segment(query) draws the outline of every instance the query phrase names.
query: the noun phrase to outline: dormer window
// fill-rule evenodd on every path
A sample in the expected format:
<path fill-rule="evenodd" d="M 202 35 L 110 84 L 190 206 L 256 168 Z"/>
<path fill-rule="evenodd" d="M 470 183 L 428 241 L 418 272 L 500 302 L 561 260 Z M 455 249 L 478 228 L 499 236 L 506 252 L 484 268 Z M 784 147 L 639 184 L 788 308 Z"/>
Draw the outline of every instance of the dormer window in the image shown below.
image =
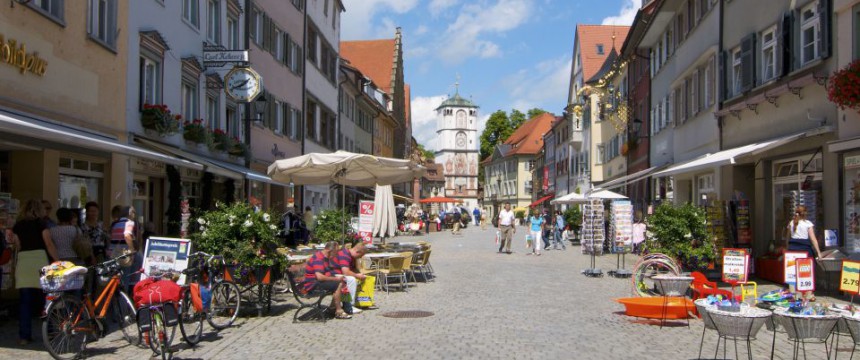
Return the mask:
<path fill-rule="evenodd" d="M 597 44 L 596 46 L 596 50 L 598 55 L 604 55 L 604 45 L 602 44 Z"/>

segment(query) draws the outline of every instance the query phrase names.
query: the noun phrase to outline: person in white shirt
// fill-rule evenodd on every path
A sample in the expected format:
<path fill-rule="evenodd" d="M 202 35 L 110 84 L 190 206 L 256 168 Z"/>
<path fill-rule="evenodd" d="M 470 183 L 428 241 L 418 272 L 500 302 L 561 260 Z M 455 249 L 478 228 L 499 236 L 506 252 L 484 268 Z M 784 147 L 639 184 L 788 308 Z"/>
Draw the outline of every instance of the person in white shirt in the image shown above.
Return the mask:
<path fill-rule="evenodd" d="M 514 221 L 515 215 L 510 209 L 511 205 L 509 202 L 505 204 L 504 209 L 499 213 L 498 220 L 498 228 L 501 236 L 500 245 L 498 252 L 502 253 L 504 248 L 506 254 L 511 254 L 511 242 L 512 236 L 516 233 L 516 229 Z"/>
<path fill-rule="evenodd" d="M 786 232 L 791 235 L 787 247 L 788 251 L 806 252 L 808 258 L 815 259 L 822 257 L 818 242 L 814 232 L 814 224 L 807 219 L 807 211 L 806 207 L 801 205 L 796 207 L 794 217 L 790 223 L 786 226 Z M 810 291 L 804 293 L 804 297 L 809 296 L 809 301 L 815 301 L 815 295 Z"/>

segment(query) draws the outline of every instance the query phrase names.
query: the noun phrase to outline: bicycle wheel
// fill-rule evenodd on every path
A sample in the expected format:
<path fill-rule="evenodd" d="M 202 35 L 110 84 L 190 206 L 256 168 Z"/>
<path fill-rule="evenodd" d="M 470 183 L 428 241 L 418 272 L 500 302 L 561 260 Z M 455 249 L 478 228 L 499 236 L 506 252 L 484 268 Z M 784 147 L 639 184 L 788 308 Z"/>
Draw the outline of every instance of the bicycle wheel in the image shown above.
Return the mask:
<path fill-rule="evenodd" d="M 170 351 L 170 346 L 171 336 L 167 333 L 169 332 L 164 321 L 164 315 L 161 309 L 151 311 L 151 327 L 149 333 L 150 342 L 149 343 L 150 348 L 156 355 L 160 355 L 163 360 L 172 358 L 172 354 Z"/>
<path fill-rule="evenodd" d="M 52 357 L 59 360 L 74 359 L 79 357 L 85 349 L 88 336 L 95 336 L 93 329 L 95 325 L 92 321 L 89 313 L 80 301 L 72 297 L 64 296 L 52 302 L 47 308 L 45 317 L 42 326 L 42 334 L 44 345 Z"/>
<path fill-rule="evenodd" d="M 219 282 L 212 286 L 211 292 L 212 296 L 210 307 L 207 318 L 207 320 L 212 327 L 218 330 L 224 329 L 232 325 L 236 318 L 240 310 L 241 304 L 241 296 L 239 288 L 235 283 L 226 281 Z"/>
<path fill-rule="evenodd" d="M 190 345 L 196 345 L 202 339 L 203 321 L 206 315 L 202 312 L 198 312 L 192 303 L 192 296 L 190 287 L 184 294 L 181 304 L 181 309 L 179 323 L 179 327 L 184 340 Z"/>
<path fill-rule="evenodd" d="M 122 333 L 124 339 L 134 346 L 140 345 L 140 341 L 141 339 L 139 329 L 136 322 L 136 310 L 130 298 L 122 291 L 117 291 L 112 300 L 111 306 L 112 319 L 117 325 Z"/>

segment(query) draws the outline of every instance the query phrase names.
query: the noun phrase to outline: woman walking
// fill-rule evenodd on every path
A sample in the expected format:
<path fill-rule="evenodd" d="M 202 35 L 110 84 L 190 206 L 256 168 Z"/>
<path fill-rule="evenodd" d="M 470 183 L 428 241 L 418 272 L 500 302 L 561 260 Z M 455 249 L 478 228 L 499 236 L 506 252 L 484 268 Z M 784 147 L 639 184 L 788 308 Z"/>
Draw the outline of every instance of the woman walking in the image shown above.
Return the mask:
<path fill-rule="evenodd" d="M 532 214 L 529 218 L 530 228 L 530 234 L 532 238 L 533 242 L 533 246 L 532 250 L 535 255 L 540 256 L 541 240 L 545 225 L 545 221 L 544 217 L 540 215 L 537 209 L 533 209 Z M 528 256 L 532 253 L 527 253 Z"/>
<path fill-rule="evenodd" d="M 27 201 L 14 226 L 12 241 L 18 252 L 18 258 L 15 271 L 15 283 L 20 295 L 19 310 L 19 345 L 25 345 L 32 341 L 32 327 L 31 318 L 33 311 L 33 306 L 40 303 L 42 292 L 40 288 L 39 275 L 41 267 L 49 264 L 48 260 L 55 261 L 60 260 L 46 224 L 43 219 L 47 216 L 40 200 L 31 199 Z"/>
<path fill-rule="evenodd" d="M 787 225 L 786 232 L 791 235 L 787 247 L 788 251 L 806 252 L 808 258 L 814 259 L 819 258 L 821 255 L 817 239 L 814 232 L 814 224 L 807 219 L 807 208 L 801 205 L 796 207 L 794 217 L 791 222 Z M 812 295 L 810 300 L 814 301 L 815 297 Z"/>

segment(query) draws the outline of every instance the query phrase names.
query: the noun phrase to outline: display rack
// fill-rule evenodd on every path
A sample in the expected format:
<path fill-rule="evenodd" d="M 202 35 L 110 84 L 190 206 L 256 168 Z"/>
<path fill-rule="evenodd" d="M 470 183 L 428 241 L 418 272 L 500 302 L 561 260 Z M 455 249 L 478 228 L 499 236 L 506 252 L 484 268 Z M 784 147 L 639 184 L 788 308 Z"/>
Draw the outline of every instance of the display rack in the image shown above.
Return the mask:
<path fill-rule="evenodd" d="M 582 271 L 585 276 L 602 276 L 602 270 L 596 267 L 595 255 L 602 255 L 605 238 L 604 211 L 603 200 L 599 199 L 594 199 L 583 205 L 583 224 L 581 232 L 581 244 L 582 254 L 591 254 L 591 268 Z"/>
<path fill-rule="evenodd" d="M 19 201 L 12 198 L 10 193 L 0 193 L 0 236 L 6 236 L 8 232 L 7 229 L 13 228 L 12 227 L 19 211 Z M 0 290 L 4 290 L 8 288 L 12 285 L 12 260 L 6 264 L 1 266 L 0 267 Z M 6 239 L 8 244 L 9 239 Z"/>
<path fill-rule="evenodd" d="M 726 225 L 725 202 L 717 200 L 711 200 L 705 208 L 706 212 L 707 230 L 709 235 L 713 240 L 719 254 L 724 246 L 728 243 L 726 233 Z"/>
<path fill-rule="evenodd" d="M 616 269 L 608 272 L 610 276 L 619 277 L 629 277 L 632 273 L 625 269 L 625 254 L 631 251 L 633 230 L 633 206 L 630 201 L 622 200 L 611 202 L 610 219 L 610 227 L 609 240 L 612 245 L 611 251 L 617 255 L 617 260 Z"/>

